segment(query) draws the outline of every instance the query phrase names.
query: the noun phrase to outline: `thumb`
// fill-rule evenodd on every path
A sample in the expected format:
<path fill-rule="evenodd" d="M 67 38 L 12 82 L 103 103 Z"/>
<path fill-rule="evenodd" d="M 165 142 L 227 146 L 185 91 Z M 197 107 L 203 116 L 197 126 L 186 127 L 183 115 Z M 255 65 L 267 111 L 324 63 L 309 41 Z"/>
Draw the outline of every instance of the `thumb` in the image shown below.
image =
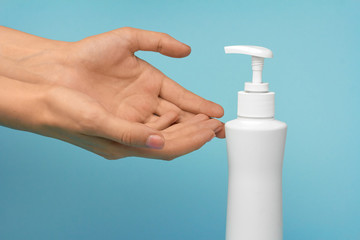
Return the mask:
<path fill-rule="evenodd" d="M 127 27 L 121 28 L 114 31 L 120 32 L 120 34 L 126 36 L 129 40 L 129 50 L 133 53 L 139 50 L 146 51 L 151 51 L 158 52 L 166 56 L 172 57 L 179 58 L 185 57 L 189 55 L 192 49 L 187 45 L 177 40 L 169 35 L 164 33 L 145 30 Z"/>
<path fill-rule="evenodd" d="M 163 148 L 165 142 L 164 138 L 160 132 L 145 125 L 140 123 L 132 122 L 121 119 L 110 115 L 105 118 L 102 122 L 100 127 L 97 128 L 95 135 L 101 137 L 106 138 L 125 145 L 136 147 L 145 147 L 159 149 Z"/>

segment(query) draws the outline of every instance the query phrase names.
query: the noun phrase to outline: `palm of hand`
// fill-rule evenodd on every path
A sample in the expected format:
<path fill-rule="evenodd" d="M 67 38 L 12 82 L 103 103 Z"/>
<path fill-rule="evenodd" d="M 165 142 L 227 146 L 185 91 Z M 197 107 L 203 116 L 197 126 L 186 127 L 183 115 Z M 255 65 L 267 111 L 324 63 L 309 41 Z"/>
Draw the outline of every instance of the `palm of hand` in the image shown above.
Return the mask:
<path fill-rule="evenodd" d="M 73 89 L 79 90 L 95 99 L 107 110 L 116 116 L 126 120 L 144 123 L 148 123 L 156 121 L 161 116 L 170 112 L 175 113 L 180 116 L 180 120 L 187 119 L 197 113 L 201 112 L 201 105 L 210 103 L 199 97 L 194 97 L 202 100 L 198 103 L 195 101 L 191 103 L 199 106 L 185 106 L 185 110 L 181 108 L 180 98 L 186 95 L 187 91 L 167 77 L 161 72 L 146 62 L 136 57 L 129 49 L 131 47 L 129 42 L 125 39 L 119 38 L 113 31 L 99 35 L 85 39 L 75 45 L 72 51 L 71 67 L 66 71 L 69 75 L 65 78 L 70 80 L 66 81 L 62 78 L 60 82 Z M 198 107 L 198 111 L 193 113 L 186 110 L 191 110 Z"/>

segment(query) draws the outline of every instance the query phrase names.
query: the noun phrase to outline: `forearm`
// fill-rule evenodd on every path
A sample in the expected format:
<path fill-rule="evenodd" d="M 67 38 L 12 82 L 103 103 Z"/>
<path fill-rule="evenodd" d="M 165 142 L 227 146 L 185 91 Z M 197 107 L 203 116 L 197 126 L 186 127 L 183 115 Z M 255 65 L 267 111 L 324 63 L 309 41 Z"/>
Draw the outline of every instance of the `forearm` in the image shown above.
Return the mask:
<path fill-rule="evenodd" d="M 16 61 L 20 61 L 35 55 L 41 54 L 43 52 L 54 49 L 59 48 L 66 44 L 65 42 L 52 40 L 40 37 L 23 32 L 13 29 L 2 26 L 0 26 L 0 58 L 5 58 L 10 59 Z"/>
<path fill-rule="evenodd" d="M 44 116 L 44 110 L 45 108 L 43 100 L 46 92 L 47 86 L 43 85 L 27 83 L 0 76 L 0 125 L 20 130 L 30 131 L 34 132 L 38 129 Z"/>
<path fill-rule="evenodd" d="M 66 42 L 51 40 L 29 34 L 16 30 L 1 26 L 0 27 L 0 76 L 4 76 L 9 78 L 27 82 L 49 82 L 54 74 L 54 68 L 60 65 L 63 60 L 62 57 L 62 50 L 67 46 Z M 48 70 L 52 72 L 52 74 L 48 74 Z"/>

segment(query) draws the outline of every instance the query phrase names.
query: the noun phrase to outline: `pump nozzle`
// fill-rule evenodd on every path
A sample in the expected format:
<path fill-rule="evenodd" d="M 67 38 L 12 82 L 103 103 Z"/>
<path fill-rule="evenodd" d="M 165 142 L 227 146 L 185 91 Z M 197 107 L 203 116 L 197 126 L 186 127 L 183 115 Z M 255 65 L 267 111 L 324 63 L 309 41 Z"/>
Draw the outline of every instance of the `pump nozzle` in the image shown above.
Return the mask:
<path fill-rule="evenodd" d="M 263 47 L 255 46 L 243 45 L 240 45 L 236 46 L 226 46 L 225 49 L 225 53 L 233 53 L 251 55 L 252 57 L 252 67 L 253 73 L 252 82 L 246 82 L 245 85 L 245 91 L 250 92 L 268 92 L 268 83 L 262 83 L 262 71 L 264 63 L 264 58 L 272 58 L 273 54 L 271 50 Z"/>

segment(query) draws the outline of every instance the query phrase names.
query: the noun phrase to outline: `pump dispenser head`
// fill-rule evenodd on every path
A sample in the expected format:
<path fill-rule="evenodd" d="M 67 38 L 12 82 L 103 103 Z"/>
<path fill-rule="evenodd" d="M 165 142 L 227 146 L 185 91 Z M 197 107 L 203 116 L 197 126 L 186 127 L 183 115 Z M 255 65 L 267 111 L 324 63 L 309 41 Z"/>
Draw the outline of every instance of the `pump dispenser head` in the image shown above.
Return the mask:
<path fill-rule="evenodd" d="M 272 58 L 273 54 L 271 50 L 266 48 L 257 46 L 241 45 L 235 46 L 225 46 L 225 53 L 245 54 L 252 56 L 252 69 L 253 71 L 252 82 L 245 82 L 245 91 L 240 91 L 238 94 L 238 117 L 245 117 L 266 118 L 274 116 L 274 93 L 269 91 L 268 83 L 262 83 L 262 71 L 264 63 L 264 58 Z"/>
<path fill-rule="evenodd" d="M 245 85 L 245 91 L 250 92 L 268 92 L 268 83 L 262 83 L 262 71 L 264 64 L 264 58 L 270 58 L 274 57 L 272 51 L 266 48 L 257 46 L 239 45 L 237 46 L 229 46 L 225 47 L 225 53 L 231 53 L 251 55 L 252 57 L 252 67 L 253 73 L 252 82 L 246 82 Z"/>

